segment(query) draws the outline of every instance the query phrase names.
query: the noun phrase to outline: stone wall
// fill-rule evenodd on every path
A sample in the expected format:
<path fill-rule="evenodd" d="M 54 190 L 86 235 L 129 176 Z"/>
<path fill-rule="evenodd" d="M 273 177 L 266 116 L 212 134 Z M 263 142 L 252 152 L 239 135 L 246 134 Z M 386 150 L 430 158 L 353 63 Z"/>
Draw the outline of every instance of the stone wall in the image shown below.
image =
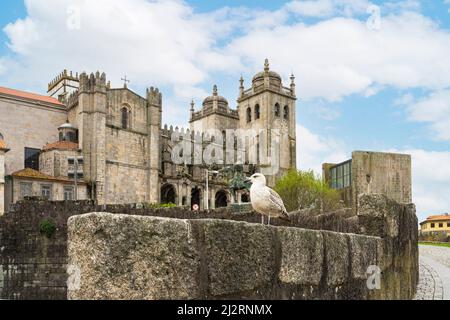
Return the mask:
<path fill-rule="evenodd" d="M 210 284 L 198 278 L 203 287 L 197 294 L 206 295 L 210 298 L 249 297 L 262 297 L 266 289 L 270 298 L 399 298 L 408 299 L 416 289 L 418 273 L 417 248 L 417 219 L 412 205 L 400 205 L 383 196 L 372 195 L 360 197 L 361 209 L 358 216 L 352 215 L 350 209 L 313 217 L 305 212 L 292 213 L 292 223 L 273 219 L 274 227 L 259 226 L 261 219 L 259 215 L 248 212 L 234 213 L 229 209 L 222 209 L 209 212 L 193 212 L 184 208 L 158 209 L 142 204 L 100 206 L 90 201 L 66 202 L 24 201 L 13 205 L 13 211 L 0 218 L 0 299 L 65 299 L 67 292 L 66 286 L 67 246 L 67 221 L 69 217 L 92 212 L 106 212 L 144 216 L 127 220 L 122 216 L 108 220 L 138 225 L 122 230 L 129 241 L 122 240 L 113 257 L 123 271 L 130 266 L 120 258 L 121 251 L 138 234 L 143 235 L 143 239 L 136 242 L 136 255 L 142 254 L 141 249 L 158 259 L 165 259 L 165 252 L 175 255 L 176 237 L 184 237 L 184 241 L 203 258 L 198 276 L 213 275 Z M 381 291 L 369 292 L 364 289 L 365 282 L 350 272 L 350 267 L 367 260 L 379 262 L 381 256 L 384 284 Z M 234 276 L 243 281 L 239 274 L 253 263 L 265 270 L 265 278 L 257 279 L 259 290 L 250 292 L 220 288 L 235 288 L 228 282 Z M 301 268 L 281 269 L 283 259 L 302 265 L 310 263 L 322 272 L 322 277 L 310 294 L 303 283 L 317 279 Z M 337 294 L 328 290 L 323 279 L 339 274 L 340 270 L 345 273 L 345 283 L 339 286 Z M 39 222 L 49 218 L 57 225 L 57 232 L 49 239 L 40 233 Z M 156 281 L 160 288 L 165 279 L 168 262 L 164 265 L 151 267 L 159 276 L 145 281 Z M 167 295 L 171 286 L 179 286 L 173 279 L 166 291 L 148 293 L 147 298 Z M 254 249 L 266 253 L 253 261 L 244 257 Z M 98 242 L 103 233 L 92 234 L 87 228 L 84 236 Z M 342 262 L 330 264 L 324 255 L 333 255 L 338 259 L 343 256 Z M 147 285 L 143 279 L 135 278 L 134 283 L 137 289 Z M 361 255 L 357 246 L 367 246 L 370 250 Z M 145 234 L 144 225 L 152 225 L 156 229 Z M 142 268 L 150 268 L 149 262 L 142 258 Z M 330 250 L 336 239 L 340 239 L 339 247 Z M 209 254 L 210 250 L 221 253 L 223 258 Z M 296 283 L 287 285 L 288 277 L 294 277 Z M 319 262 L 314 262 L 316 250 L 322 252 L 318 257 Z M 145 219 L 145 216 L 169 218 L 173 219 Z M 272 252 L 274 248 L 281 248 L 282 243 L 287 249 Z M 113 224 L 105 230 L 112 236 Z M 88 253 L 81 250 L 77 248 L 77 255 Z M 337 238 L 330 242 L 324 241 L 328 237 Z M 375 242 L 377 247 L 376 257 L 373 252 Z M 249 285 L 248 280 L 242 284 L 246 289 Z M 235 252 L 238 258 L 234 259 L 230 252 Z M 195 249 L 189 239 L 198 244 Z M 265 239 L 260 244 L 254 239 Z M 310 242 L 308 237 L 320 240 Z M 277 278 L 276 283 L 266 281 Z M 305 273 L 308 280 L 301 280 Z M 90 223 L 82 223 L 84 229 Z M 76 232 L 71 237 L 81 236 Z M 135 292 L 133 298 L 142 293 Z M 181 267 L 175 263 L 172 268 Z M 328 232 L 339 231 L 347 234 Z M 359 232 L 363 237 L 355 237 Z M 97 246 L 99 254 L 103 250 Z M 344 250 L 349 255 L 341 255 Z M 206 284 L 212 289 L 205 289 Z M 226 263 L 220 266 L 221 261 Z"/>
<path fill-rule="evenodd" d="M 414 205 L 401 205 L 381 195 L 363 195 L 360 199 L 361 208 L 356 218 L 343 218 L 336 228 L 353 228 L 361 234 L 344 233 L 288 227 L 278 227 L 215 219 L 194 219 L 188 220 L 135 216 L 105 213 L 93 213 L 69 218 L 69 266 L 73 272 L 68 295 L 70 299 L 410 299 L 415 295 L 418 279 L 417 219 Z M 370 290 L 367 285 L 370 266 L 376 266 L 380 272 L 381 286 L 379 290 Z M 324 221 L 318 218 L 307 222 L 319 228 Z"/>

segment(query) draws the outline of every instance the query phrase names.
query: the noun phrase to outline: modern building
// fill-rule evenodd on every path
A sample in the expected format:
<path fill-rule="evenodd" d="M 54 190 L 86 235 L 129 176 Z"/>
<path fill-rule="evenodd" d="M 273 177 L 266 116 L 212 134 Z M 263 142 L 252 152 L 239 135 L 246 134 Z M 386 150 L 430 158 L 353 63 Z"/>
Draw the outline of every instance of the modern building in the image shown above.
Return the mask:
<path fill-rule="evenodd" d="M 244 88 L 244 79 L 240 79 L 239 96 L 236 109 L 231 108 L 227 99 L 219 95 L 217 86 L 214 86 L 212 95 L 204 100 L 200 110 L 195 110 L 195 103 L 190 104 L 190 128 L 186 130 L 162 125 L 163 100 L 161 92 L 153 87 L 148 89 L 144 97 L 130 90 L 126 84 L 121 88 L 112 88 L 104 73 L 80 74 L 64 71 L 48 84 L 48 96 L 0 87 L 0 213 L 12 203 L 27 196 L 41 196 L 52 200 L 93 199 L 100 204 L 135 203 L 172 203 L 200 209 L 222 207 L 248 197 L 245 193 L 239 193 L 236 199 L 228 189 L 228 177 L 219 170 L 226 168 L 224 163 L 174 163 L 172 158 L 174 146 L 173 136 L 179 136 L 192 144 L 192 148 L 202 153 L 212 145 L 227 151 L 225 143 L 220 144 L 206 134 L 206 130 L 214 129 L 222 133 L 229 129 L 254 129 L 268 136 L 275 128 L 280 134 L 281 138 L 275 149 L 271 149 L 271 139 L 267 139 L 262 146 L 253 140 L 247 143 L 268 150 L 266 156 L 280 159 L 272 175 L 268 176 L 269 184 L 273 185 L 277 178 L 296 165 L 296 95 L 293 75 L 289 87 L 285 87 L 279 74 L 271 70 L 267 59 L 263 71 L 255 75 L 249 88 Z M 252 153 L 248 151 L 242 163 L 245 173 L 249 174 L 263 167 L 263 162 L 252 163 L 249 159 Z"/>
<path fill-rule="evenodd" d="M 422 230 L 420 230 L 422 234 L 433 233 L 446 233 L 449 238 L 450 236 L 450 216 L 447 212 L 447 214 L 431 216 L 429 217 L 424 221 L 420 223 L 421 229 Z"/>
<path fill-rule="evenodd" d="M 323 176 L 326 182 L 334 189 L 339 190 L 342 200 L 349 207 L 358 208 L 358 195 L 366 193 L 374 193 L 383 194 L 401 203 L 412 203 L 412 181 L 411 156 L 404 154 L 387 153 L 360 151 L 354 151 L 351 159 L 339 164 L 323 163 Z"/>

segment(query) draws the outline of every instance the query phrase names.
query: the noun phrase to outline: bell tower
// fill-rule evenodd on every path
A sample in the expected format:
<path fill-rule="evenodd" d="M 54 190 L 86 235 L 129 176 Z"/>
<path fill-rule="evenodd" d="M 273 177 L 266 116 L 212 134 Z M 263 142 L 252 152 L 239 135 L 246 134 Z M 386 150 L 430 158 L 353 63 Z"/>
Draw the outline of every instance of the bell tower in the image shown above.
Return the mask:
<path fill-rule="evenodd" d="M 238 100 L 238 106 L 240 122 L 240 128 L 246 130 L 252 129 L 258 136 L 257 148 L 252 153 L 258 150 L 259 155 L 257 161 L 260 171 L 266 175 L 270 186 L 274 185 L 277 178 L 281 176 L 290 169 L 296 168 L 296 104 L 295 79 L 292 74 L 290 87 L 283 86 L 282 79 L 278 73 L 270 70 L 270 65 L 268 59 L 266 59 L 263 71 L 258 73 L 253 77 L 251 87 L 246 90 L 244 86 L 244 81 L 241 77 L 240 84 L 240 94 Z M 254 142 L 249 145 L 255 146 L 255 139 Z M 261 152 L 263 156 L 261 159 Z"/>

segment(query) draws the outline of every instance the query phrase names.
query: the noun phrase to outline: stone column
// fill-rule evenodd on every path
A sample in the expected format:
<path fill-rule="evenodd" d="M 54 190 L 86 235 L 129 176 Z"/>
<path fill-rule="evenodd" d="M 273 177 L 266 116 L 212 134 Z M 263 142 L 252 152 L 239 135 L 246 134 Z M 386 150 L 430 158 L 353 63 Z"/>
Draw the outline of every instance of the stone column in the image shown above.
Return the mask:
<path fill-rule="evenodd" d="M 147 89 L 148 119 L 148 136 L 149 140 L 148 147 L 149 166 L 148 183 L 149 188 L 148 193 L 148 198 L 150 203 L 158 203 L 161 201 L 160 196 L 160 183 L 159 179 L 161 148 L 161 136 L 162 114 L 162 95 L 157 88 L 153 88 Z"/>

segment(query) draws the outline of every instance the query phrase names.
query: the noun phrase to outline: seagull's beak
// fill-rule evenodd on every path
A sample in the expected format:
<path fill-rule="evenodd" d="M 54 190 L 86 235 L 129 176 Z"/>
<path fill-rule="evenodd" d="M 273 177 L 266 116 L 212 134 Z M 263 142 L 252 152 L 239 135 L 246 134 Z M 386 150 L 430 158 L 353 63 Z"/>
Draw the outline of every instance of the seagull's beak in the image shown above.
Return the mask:
<path fill-rule="evenodd" d="M 243 182 L 248 183 L 252 183 L 252 182 L 251 178 L 245 178 L 247 179 Z"/>

